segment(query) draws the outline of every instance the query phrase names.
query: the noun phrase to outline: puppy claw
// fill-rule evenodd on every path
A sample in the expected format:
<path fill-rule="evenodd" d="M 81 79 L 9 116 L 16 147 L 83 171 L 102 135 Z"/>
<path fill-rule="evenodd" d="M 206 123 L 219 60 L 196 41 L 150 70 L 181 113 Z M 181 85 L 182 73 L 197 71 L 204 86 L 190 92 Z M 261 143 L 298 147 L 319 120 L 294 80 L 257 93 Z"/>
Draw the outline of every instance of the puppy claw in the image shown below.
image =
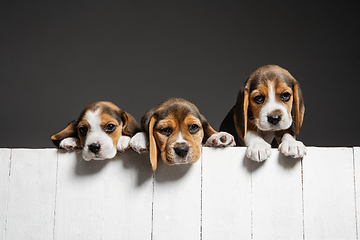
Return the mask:
<path fill-rule="evenodd" d="M 64 139 L 60 142 L 59 147 L 67 150 L 69 150 L 80 149 L 81 147 L 80 140 L 77 138 L 73 137 L 69 137 Z"/>
<path fill-rule="evenodd" d="M 130 143 L 131 148 L 136 152 L 140 154 L 148 151 L 148 147 L 146 134 L 144 132 L 140 132 L 136 134 L 131 138 Z"/>
<path fill-rule="evenodd" d="M 121 136 L 118 141 L 117 145 L 117 149 L 119 152 L 123 152 L 128 149 L 130 148 L 130 142 L 131 138 L 127 136 Z"/>
<path fill-rule="evenodd" d="M 210 136 L 208 140 L 206 141 L 205 146 L 208 147 L 230 147 L 235 146 L 235 143 L 234 138 L 231 134 L 224 132 L 218 132 L 220 133 L 216 133 Z"/>

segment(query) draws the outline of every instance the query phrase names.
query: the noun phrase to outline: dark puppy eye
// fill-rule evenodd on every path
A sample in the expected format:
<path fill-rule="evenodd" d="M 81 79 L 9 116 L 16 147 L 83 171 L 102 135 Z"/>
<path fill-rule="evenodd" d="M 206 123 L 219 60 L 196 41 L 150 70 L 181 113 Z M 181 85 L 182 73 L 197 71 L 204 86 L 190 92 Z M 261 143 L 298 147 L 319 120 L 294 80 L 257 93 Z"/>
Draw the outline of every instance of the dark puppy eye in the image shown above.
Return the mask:
<path fill-rule="evenodd" d="M 111 132 L 115 131 L 116 127 L 116 125 L 112 124 L 107 124 L 104 129 L 106 133 L 113 133 Z"/>
<path fill-rule="evenodd" d="M 160 130 L 161 133 L 167 136 L 170 136 L 172 132 L 172 129 L 169 127 L 165 128 L 164 128 Z"/>
<path fill-rule="evenodd" d="M 83 136 L 86 136 L 88 129 L 87 127 L 81 127 L 78 129 L 79 133 Z"/>
<path fill-rule="evenodd" d="M 263 95 L 259 95 L 254 97 L 254 101 L 259 104 L 263 104 L 265 100 L 265 97 Z"/>
<path fill-rule="evenodd" d="M 285 102 L 289 101 L 289 100 L 291 96 L 291 94 L 287 92 L 283 92 L 285 93 L 280 94 L 280 97 L 281 101 Z"/>
<path fill-rule="evenodd" d="M 193 134 L 197 133 L 199 131 L 200 127 L 199 126 L 195 124 L 191 124 L 188 128 L 190 133 Z"/>

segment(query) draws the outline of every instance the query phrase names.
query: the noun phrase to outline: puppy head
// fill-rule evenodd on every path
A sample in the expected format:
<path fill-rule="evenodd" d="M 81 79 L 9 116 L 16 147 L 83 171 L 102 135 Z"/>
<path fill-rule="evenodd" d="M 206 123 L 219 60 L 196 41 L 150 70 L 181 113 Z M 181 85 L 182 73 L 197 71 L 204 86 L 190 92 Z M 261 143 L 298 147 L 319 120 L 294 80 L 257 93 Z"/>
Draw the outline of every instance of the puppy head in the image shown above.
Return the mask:
<path fill-rule="evenodd" d="M 139 126 L 131 115 L 121 110 L 115 105 L 109 102 L 97 102 L 87 106 L 76 120 L 72 121 L 65 129 L 54 135 L 51 138 L 56 146 L 59 147 L 61 140 L 70 137 L 74 137 L 79 138 L 81 146 L 83 149 L 83 158 L 86 160 L 100 160 L 112 158 L 116 155 L 117 151 L 116 145 L 121 135 L 126 135 L 130 137 L 141 130 Z"/>
<path fill-rule="evenodd" d="M 285 130 L 290 129 L 293 123 L 292 109 L 294 113 L 294 122 L 295 132 L 299 133 L 302 124 L 305 109 L 301 91 L 298 83 L 292 75 L 286 70 L 280 67 L 273 65 L 267 65 L 256 70 L 249 78 L 246 82 L 244 87 L 239 92 L 236 104 L 234 118 L 236 130 L 240 138 L 244 139 L 247 130 L 276 131 Z"/>
<path fill-rule="evenodd" d="M 144 130 L 148 133 L 150 146 L 150 159 L 153 170 L 157 169 L 157 163 L 158 155 L 168 165 L 194 163 L 201 157 L 201 148 L 204 138 L 211 136 L 215 131 L 210 126 L 205 119 L 199 112 L 196 106 L 185 100 L 173 98 L 162 103 L 155 108 L 147 112 L 142 119 L 142 125 Z"/>

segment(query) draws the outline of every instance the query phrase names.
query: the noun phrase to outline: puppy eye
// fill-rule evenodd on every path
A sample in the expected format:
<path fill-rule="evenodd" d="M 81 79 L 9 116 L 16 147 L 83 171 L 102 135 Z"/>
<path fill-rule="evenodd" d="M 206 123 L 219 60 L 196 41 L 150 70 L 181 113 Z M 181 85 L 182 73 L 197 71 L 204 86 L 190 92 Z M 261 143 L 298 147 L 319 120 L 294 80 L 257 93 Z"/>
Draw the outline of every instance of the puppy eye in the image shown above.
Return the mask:
<path fill-rule="evenodd" d="M 111 132 L 115 131 L 116 127 L 116 125 L 112 124 L 107 124 L 104 129 L 106 133 L 113 133 Z"/>
<path fill-rule="evenodd" d="M 172 132 L 172 129 L 169 127 L 165 128 L 164 128 L 160 130 L 161 133 L 167 136 L 170 136 Z"/>
<path fill-rule="evenodd" d="M 86 136 L 88 129 L 87 127 L 81 127 L 77 130 L 79 130 L 79 132 L 82 136 Z"/>
<path fill-rule="evenodd" d="M 194 134 L 198 132 L 200 128 L 199 126 L 195 124 L 191 124 L 189 127 L 189 132 L 192 134 Z"/>
<path fill-rule="evenodd" d="M 285 92 L 280 95 L 280 99 L 284 102 L 290 101 L 289 100 L 291 96 L 291 94 L 287 92 Z"/>
<path fill-rule="evenodd" d="M 259 104 L 260 104 L 264 103 L 265 99 L 266 98 L 262 95 L 259 95 L 254 97 L 254 101 Z"/>

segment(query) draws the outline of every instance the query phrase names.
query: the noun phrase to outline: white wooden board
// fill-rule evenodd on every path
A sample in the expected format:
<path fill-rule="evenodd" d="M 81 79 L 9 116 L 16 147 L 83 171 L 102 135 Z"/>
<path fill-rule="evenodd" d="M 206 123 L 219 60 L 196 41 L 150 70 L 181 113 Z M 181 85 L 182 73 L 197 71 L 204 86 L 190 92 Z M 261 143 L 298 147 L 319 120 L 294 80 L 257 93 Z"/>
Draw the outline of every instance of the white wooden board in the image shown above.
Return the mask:
<path fill-rule="evenodd" d="M 153 213 L 153 239 L 160 240 L 165 240 L 174 239 L 179 240 L 200 239 L 201 202 L 201 159 L 197 162 L 190 165 L 182 165 L 168 166 L 159 161 L 157 170 L 155 172 L 154 192 Z"/>
<path fill-rule="evenodd" d="M 203 172 L 202 176 L 203 180 L 202 187 L 202 233 L 203 239 L 209 240 L 226 239 L 251 239 L 251 164 L 250 160 L 244 158 L 245 154 L 245 148 L 218 149 L 210 148 L 203 148 Z"/>
<path fill-rule="evenodd" d="M 353 148 L 308 148 L 308 155 L 303 159 L 304 222 L 305 239 L 356 239 L 355 196 L 354 185 Z"/>
<path fill-rule="evenodd" d="M 55 239 L 61 240 L 64 239 L 150 239 L 151 234 L 152 200 L 152 172 L 146 155 L 139 155 L 135 152 L 129 151 L 122 156 L 117 156 L 114 160 L 94 161 L 87 162 L 81 159 L 81 154 L 74 154 L 62 151 L 59 154 L 56 211 Z"/>
<path fill-rule="evenodd" d="M 360 232 L 359 234 L 360 228 L 360 147 L 355 147 L 353 148 L 354 154 L 354 159 L 355 175 L 355 179 L 356 203 L 356 207 L 357 225 L 357 239 L 359 239 L 360 237 Z"/>
<path fill-rule="evenodd" d="M 303 239 L 303 224 L 302 193 L 301 164 L 300 159 L 295 159 L 290 157 L 286 157 L 276 149 L 272 149 L 272 153 L 271 157 L 262 163 L 251 161 L 252 170 L 252 207 L 253 239 L 272 239 L 276 240 L 285 239 Z"/>
<path fill-rule="evenodd" d="M 112 160 L 84 162 L 81 158 L 81 153 L 61 151 L 54 149 L 0 149 L 0 240 L 27 239 L 58 239 L 147 239 L 151 240 L 172 239 L 204 239 L 355 239 L 359 237 L 360 195 L 360 148 L 321 148 L 309 147 L 307 156 L 302 161 L 282 156 L 276 149 L 272 149 L 272 157 L 263 163 L 257 163 L 245 158 L 245 148 L 238 147 L 226 149 L 203 148 L 203 157 L 196 164 L 169 167 L 160 162 L 155 174 L 151 169 L 147 154 L 140 155 L 130 150 Z"/>
<path fill-rule="evenodd" d="M 23 149 L 13 149 L 12 153 L 9 192 L 8 199 L 7 222 L 5 238 L 10 240 L 15 239 L 37 240 L 44 239 L 53 239 L 54 217 L 54 209 L 56 185 L 57 150 L 53 149 L 45 149 L 36 151 Z"/>
<path fill-rule="evenodd" d="M 9 149 L 0 149 L 0 239 L 5 239 L 6 222 L 8 198 L 9 184 L 10 164 L 11 154 L 11 150 Z"/>

